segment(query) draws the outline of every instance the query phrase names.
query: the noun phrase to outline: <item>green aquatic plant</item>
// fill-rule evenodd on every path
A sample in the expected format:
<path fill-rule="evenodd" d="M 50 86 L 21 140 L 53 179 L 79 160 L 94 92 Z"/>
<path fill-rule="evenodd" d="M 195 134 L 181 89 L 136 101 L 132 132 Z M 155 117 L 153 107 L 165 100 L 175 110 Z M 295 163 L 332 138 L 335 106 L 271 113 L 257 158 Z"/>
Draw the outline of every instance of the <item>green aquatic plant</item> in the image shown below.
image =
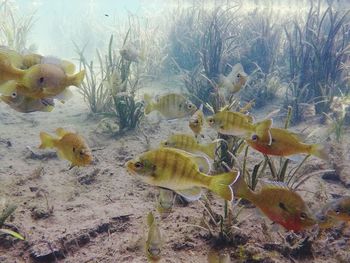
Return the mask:
<path fill-rule="evenodd" d="M 279 90 L 283 87 L 277 71 L 267 74 L 263 73 L 263 70 L 256 65 L 258 68 L 251 73 L 249 77 L 249 82 L 247 86 L 243 89 L 242 94 L 242 98 L 245 100 L 250 100 L 254 99 L 255 105 L 257 109 L 264 106 L 275 99 Z"/>
<path fill-rule="evenodd" d="M 121 134 L 128 130 L 132 130 L 136 128 L 143 116 L 143 104 L 135 99 L 135 93 L 138 87 L 140 76 L 140 72 L 136 69 L 132 68 L 132 61 L 126 59 L 116 53 L 113 48 L 113 34 L 109 40 L 108 48 L 106 55 L 102 56 L 97 50 L 98 62 L 98 73 L 95 71 L 93 62 L 87 63 L 83 53 L 84 49 L 77 49 L 80 59 L 81 66 L 87 71 L 87 76 L 80 90 L 82 94 L 87 101 L 89 105 L 91 112 L 108 118 L 115 119 L 118 125 L 118 130 L 111 133 L 116 134 Z M 125 46 L 130 35 L 131 29 L 129 29 L 124 37 L 123 46 Z"/>
<path fill-rule="evenodd" d="M 241 214 L 243 207 L 240 206 L 240 200 L 231 204 L 227 202 L 225 202 L 224 210 L 222 215 L 215 212 L 211 203 L 207 196 L 203 195 L 203 199 L 198 201 L 204 209 L 203 213 L 203 217 L 201 219 L 200 224 L 196 225 L 191 225 L 189 226 L 197 227 L 204 230 L 208 232 L 211 239 L 216 246 L 220 247 L 236 243 L 237 242 L 235 234 L 235 230 L 239 230 L 238 223 L 239 225 L 239 218 Z"/>
<path fill-rule="evenodd" d="M 293 121 L 299 121 L 301 116 L 299 104 L 304 103 L 315 102 L 317 113 L 328 112 L 333 98 L 337 94 L 345 91 L 346 87 L 342 80 L 343 69 L 342 64 L 346 59 L 349 48 L 349 42 L 350 38 L 347 27 L 350 20 L 350 11 L 335 11 L 330 5 L 322 14 L 321 7 L 321 0 L 315 5 L 310 0 L 310 8 L 306 18 L 305 24 L 301 25 L 296 19 L 290 26 L 285 25 L 286 46 L 287 62 L 288 66 L 290 83 L 286 98 L 286 105 L 292 105 L 294 110 L 293 113 Z"/>
<path fill-rule="evenodd" d="M 84 80 L 79 88 L 79 92 L 83 95 L 85 101 L 87 101 L 90 109 L 91 113 L 95 114 L 107 111 L 110 106 L 110 92 L 105 85 L 107 77 L 104 71 L 96 72 L 94 62 L 92 61 L 88 62 L 84 54 L 84 50 L 86 46 L 81 49 L 74 43 L 76 48 L 76 52 L 79 56 L 80 68 L 84 69 L 86 73 Z M 97 49 L 97 53 L 99 62 L 99 68 L 103 70 L 103 62 L 99 51 Z"/>
<path fill-rule="evenodd" d="M 171 18 L 172 22 L 168 35 L 168 44 L 169 42 L 168 51 L 169 55 L 176 64 L 175 70 L 194 72 L 200 63 L 200 41 L 202 37 L 203 33 L 202 22 L 202 15 L 204 11 L 200 8 L 194 7 L 191 8 L 178 8 L 171 14 Z"/>
<path fill-rule="evenodd" d="M 8 228 L 4 228 L 3 226 L 5 225 L 5 221 L 13 214 L 17 207 L 16 205 L 7 205 L 3 210 L 0 215 L 0 235 L 2 234 L 9 235 L 15 238 L 20 240 L 24 240 L 24 237 L 20 234 L 19 233 Z"/>
<path fill-rule="evenodd" d="M 262 74 L 267 75 L 275 71 L 275 67 L 281 54 L 281 48 L 283 28 L 278 24 L 272 21 L 277 14 L 274 14 L 271 9 L 255 9 L 248 17 L 243 20 L 241 27 L 239 38 L 241 43 L 246 43 L 239 47 L 240 51 L 241 63 L 246 71 L 250 73 L 254 71 L 256 67 L 259 68 Z"/>
<path fill-rule="evenodd" d="M 28 49 L 27 43 L 30 32 L 35 22 L 35 13 L 28 14 L 21 16 L 15 15 L 14 9 L 10 1 L 3 1 L 0 5 L 0 44 L 8 47 L 19 52 L 22 52 Z M 33 44 L 28 48 L 33 51 L 37 48 Z"/>

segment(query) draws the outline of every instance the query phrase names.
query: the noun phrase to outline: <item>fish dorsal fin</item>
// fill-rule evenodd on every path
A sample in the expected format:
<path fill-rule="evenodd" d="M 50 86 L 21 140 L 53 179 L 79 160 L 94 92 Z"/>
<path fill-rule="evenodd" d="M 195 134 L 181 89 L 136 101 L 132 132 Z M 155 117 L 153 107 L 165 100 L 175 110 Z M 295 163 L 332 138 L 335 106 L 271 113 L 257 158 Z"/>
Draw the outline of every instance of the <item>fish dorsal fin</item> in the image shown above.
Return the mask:
<path fill-rule="evenodd" d="M 182 154 L 191 159 L 191 161 L 192 161 L 197 164 L 199 171 L 206 174 L 210 173 L 212 169 L 211 164 L 209 158 L 204 153 L 202 154 L 196 154 L 190 153 L 186 151 L 176 148 L 170 148 L 175 151 L 176 151 L 181 154 Z"/>
<path fill-rule="evenodd" d="M 176 192 L 183 197 L 188 201 L 195 201 L 200 199 L 202 192 L 201 188 L 199 187 L 194 187 L 187 189 L 177 190 Z"/>
<path fill-rule="evenodd" d="M 260 181 L 263 187 L 266 188 L 271 188 L 269 189 L 275 188 L 277 188 L 289 190 L 291 189 L 283 182 L 276 181 L 265 179 L 261 179 Z"/>
<path fill-rule="evenodd" d="M 69 133 L 69 132 L 62 128 L 57 128 L 55 132 L 57 136 L 61 138 L 67 134 Z"/>
<path fill-rule="evenodd" d="M 249 123 L 253 123 L 254 121 L 254 120 L 253 116 L 249 115 L 245 115 L 247 120 L 248 120 Z"/>

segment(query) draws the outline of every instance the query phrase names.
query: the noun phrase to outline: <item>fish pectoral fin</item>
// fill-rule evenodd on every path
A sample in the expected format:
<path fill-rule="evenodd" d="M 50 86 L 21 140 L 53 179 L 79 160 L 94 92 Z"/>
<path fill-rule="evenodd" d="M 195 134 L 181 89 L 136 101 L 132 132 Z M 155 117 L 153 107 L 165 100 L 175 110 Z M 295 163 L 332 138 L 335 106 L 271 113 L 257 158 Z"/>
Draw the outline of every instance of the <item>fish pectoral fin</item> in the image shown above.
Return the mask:
<path fill-rule="evenodd" d="M 59 151 L 58 149 L 57 154 L 60 159 L 66 159 L 65 155 L 64 154 L 60 149 Z"/>
<path fill-rule="evenodd" d="M 210 173 L 212 169 L 210 161 L 208 157 L 207 158 L 205 154 L 189 154 L 191 159 L 198 165 L 199 169 L 199 171 L 206 174 Z"/>
<path fill-rule="evenodd" d="M 176 190 L 176 194 L 177 193 L 186 199 L 186 201 L 195 201 L 200 199 L 202 192 L 201 188 L 199 187 L 192 187 L 192 188 L 180 190 Z"/>
<path fill-rule="evenodd" d="M 65 88 L 62 92 L 55 96 L 55 98 L 63 103 L 73 97 L 73 93 L 71 92 L 69 88 Z"/>
<path fill-rule="evenodd" d="M 69 170 L 73 169 L 76 165 L 72 163 L 69 168 Z"/>

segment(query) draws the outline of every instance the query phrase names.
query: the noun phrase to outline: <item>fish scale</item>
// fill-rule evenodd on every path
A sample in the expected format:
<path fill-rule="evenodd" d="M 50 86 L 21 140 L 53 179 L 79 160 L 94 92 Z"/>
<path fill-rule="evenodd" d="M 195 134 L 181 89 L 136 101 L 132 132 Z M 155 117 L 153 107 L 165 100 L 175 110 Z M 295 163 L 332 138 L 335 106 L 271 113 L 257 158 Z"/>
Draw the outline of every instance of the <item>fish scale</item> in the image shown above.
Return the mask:
<path fill-rule="evenodd" d="M 149 184 L 170 189 L 191 200 L 197 200 L 200 196 L 201 192 L 199 188 L 203 187 L 213 191 L 226 200 L 232 201 L 233 197 L 231 186 L 237 177 L 239 171 L 232 171 L 214 176 L 210 176 L 201 172 L 198 165 L 193 157 L 185 152 L 176 149 L 166 148 L 159 148 L 145 153 L 135 160 L 128 161 L 126 164 L 127 169 L 133 174 L 138 174 L 142 180 Z"/>

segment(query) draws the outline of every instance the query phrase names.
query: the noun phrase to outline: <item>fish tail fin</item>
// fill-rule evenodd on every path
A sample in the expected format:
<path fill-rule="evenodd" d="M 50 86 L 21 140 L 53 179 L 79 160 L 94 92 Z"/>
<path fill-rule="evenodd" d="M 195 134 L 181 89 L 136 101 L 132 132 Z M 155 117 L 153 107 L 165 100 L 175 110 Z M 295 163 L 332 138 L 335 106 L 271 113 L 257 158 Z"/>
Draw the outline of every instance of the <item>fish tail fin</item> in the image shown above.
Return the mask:
<path fill-rule="evenodd" d="M 217 141 L 216 141 L 203 145 L 202 146 L 202 151 L 208 156 L 212 159 L 214 160 L 215 158 L 215 152 L 217 148 Z"/>
<path fill-rule="evenodd" d="M 234 196 L 233 193 L 233 189 L 232 191 L 231 185 L 235 183 L 236 180 L 239 175 L 239 171 L 232 171 L 230 172 L 221 174 L 213 176 L 211 176 L 211 181 L 209 187 L 210 190 L 217 194 L 224 199 L 228 201 L 232 201 Z"/>
<path fill-rule="evenodd" d="M 152 212 L 149 212 L 147 216 L 147 224 L 150 228 L 151 225 L 153 225 L 155 218 L 154 220 L 154 216 Z"/>
<path fill-rule="evenodd" d="M 67 75 L 68 74 L 74 74 L 75 70 L 75 65 L 69 61 L 65 60 L 62 60 L 60 64 L 62 65 L 60 65 Z"/>
<path fill-rule="evenodd" d="M 47 133 L 43 132 L 40 133 L 41 145 L 40 144 L 39 149 L 53 148 L 55 145 L 55 140 L 52 136 Z"/>
<path fill-rule="evenodd" d="M 146 115 L 150 113 L 153 109 L 153 105 L 151 96 L 149 94 L 145 93 L 144 96 L 144 100 L 146 105 L 145 108 L 144 112 Z"/>
<path fill-rule="evenodd" d="M 81 70 L 81 71 L 73 75 L 70 75 L 69 78 L 69 85 L 76 86 L 81 86 L 79 85 L 83 82 L 85 75 L 85 70 Z"/>
<path fill-rule="evenodd" d="M 254 192 L 250 189 L 246 182 L 245 183 L 244 177 L 242 173 L 239 173 L 232 187 L 233 192 L 236 197 L 245 199 L 252 202 L 254 196 Z"/>
<path fill-rule="evenodd" d="M 329 158 L 328 154 L 324 145 L 320 144 L 313 144 L 312 146 L 311 144 L 310 154 L 324 160 L 328 160 Z"/>
<path fill-rule="evenodd" d="M 260 122 L 256 123 L 256 127 L 255 131 L 257 136 L 262 140 L 260 141 L 268 142 L 269 145 L 271 145 L 272 141 L 272 137 L 270 132 L 270 128 L 271 128 L 273 123 L 272 119 L 267 119 Z"/>

